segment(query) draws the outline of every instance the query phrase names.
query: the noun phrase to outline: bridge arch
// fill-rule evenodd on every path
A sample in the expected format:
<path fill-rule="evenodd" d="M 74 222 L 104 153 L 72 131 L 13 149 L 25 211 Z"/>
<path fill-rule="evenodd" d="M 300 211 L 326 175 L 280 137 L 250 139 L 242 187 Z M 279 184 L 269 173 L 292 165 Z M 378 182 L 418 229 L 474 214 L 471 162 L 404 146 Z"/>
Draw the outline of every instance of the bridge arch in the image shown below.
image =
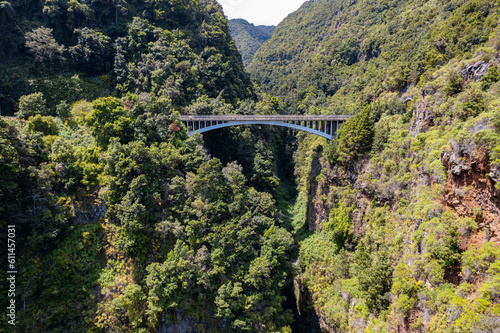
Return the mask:
<path fill-rule="evenodd" d="M 298 116 L 292 115 L 286 116 L 282 115 L 276 116 L 243 116 L 239 115 L 229 116 L 208 116 L 190 115 L 188 116 L 181 116 L 181 120 L 186 127 L 190 136 L 195 133 L 202 133 L 226 127 L 242 125 L 267 125 L 280 126 L 308 132 L 325 138 L 331 140 L 335 137 L 340 125 L 352 116 L 319 116 L 315 115 L 307 116 Z"/>

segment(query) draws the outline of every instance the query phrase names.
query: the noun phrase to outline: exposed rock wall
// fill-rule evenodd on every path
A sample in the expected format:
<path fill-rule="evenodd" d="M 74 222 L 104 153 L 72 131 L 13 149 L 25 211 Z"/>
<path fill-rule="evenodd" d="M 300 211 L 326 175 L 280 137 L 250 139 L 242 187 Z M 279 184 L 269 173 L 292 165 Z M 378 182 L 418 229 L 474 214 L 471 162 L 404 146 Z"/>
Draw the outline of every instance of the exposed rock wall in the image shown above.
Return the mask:
<path fill-rule="evenodd" d="M 482 242 L 490 240 L 500 245 L 500 192 L 494 188 L 498 170 L 491 168 L 488 153 L 484 148 L 480 148 L 473 144 L 460 144 L 455 141 L 452 144 L 452 151 L 443 150 L 441 154 L 441 162 L 448 172 L 448 178 L 445 187 L 445 193 L 443 196 L 443 203 L 448 209 L 452 209 L 460 216 L 465 216 L 473 218 L 478 224 L 478 233 L 469 239 L 464 239 L 464 249 L 470 249 L 472 244 L 480 245 Z"/>

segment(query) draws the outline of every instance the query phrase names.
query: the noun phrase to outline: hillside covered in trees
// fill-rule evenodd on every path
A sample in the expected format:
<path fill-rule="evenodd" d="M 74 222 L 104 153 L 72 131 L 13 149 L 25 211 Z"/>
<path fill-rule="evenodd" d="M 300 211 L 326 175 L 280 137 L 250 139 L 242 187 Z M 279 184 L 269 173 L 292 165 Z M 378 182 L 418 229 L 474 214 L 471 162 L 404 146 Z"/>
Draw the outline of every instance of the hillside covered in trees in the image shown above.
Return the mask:
<path fill-rule="evenodd" d="M 7 242 L 7 226 L 15 225 L 16 263 L 15 296 L 1 297 L 0 323 L 2 331 L 67 332 L 130 332 L 187 331 L 189 326 L 203 332 L 282 330 L 292 322 L 292 311 L 284 307 L 285 286 L 289 285 L 292 271 L 288 257 L 293 245 L 289 222 L 277 206 L 279 181 L 275 172 L 280 161 L 274 154 L 283 139 L 280 131 L 226 131 L 226 149 L 239 145 L 238 154 L 228 157 L 231 152 L 219 152 L 217 159 L 207 151 L 216 147 L 217 138 L 187 137 L 185 128 L 179 120 L 179 114 L 278 113 L 279 101 L 257 92 L 244 69 L 220 6 L 214 1 L 114 2 L 116 3 L 71 1 L 54 2 L 1 2 L 1 14 L 0 123 L 0 232 L 2 248 Z M 11 285 L 7 281 L 7 260 L 2 260 L 0 292 L 6 296 Z M 16 303 L 15 326 L 7 322 L 11 298 Z"/>
<path fill-rule="evenodd" d="M 220 6 L 213 0 L 126 1 L 112 2 L 67 0 L 38 2 L 2 1 L 0 7 L 0 244 L 6 244 L 7 226 L 15 226 L 16 296 L 0 297 L 0 328 L 5 331 L 68 332 L 494 332 L 500 329 L 500 3 L 486 0 L 420 1 L 323 0 L 309 1 L 283 21 L 255 55 L 247 74 Z M 336 140 L 265 126 L 239 126 L 188 137 L 180 114 L 288 114 L 354 114 L 339 131 Z M 7 262 L 2 260 L 0 294 L 9 295 Z M 10 298 L 15 300 L 15 326 L 7 323 Z"/>
<path fill-rule="evenodd" d="M 266 26 L 262 25 L 256 26 L 243 19 L 232 19 L 228 21 L 231 35 L 234 40 L 239 51 L 242 56 L 243 64 L 247 67 L 249 66 L 256 52 L 266 40 L 270 39 L 275 28 L 275 26 Z"/>
<path fill-rule="evenodd" d="M 112 94 L 151 92 L 169 98 L 175 106 L 186 106 L 194 99 L 204 95 L 214 98 L 220 95 L 231 102 L 253 96 L 252 85 L 240 61 L 240 57 L 229 33 L 228 24 L 218 4 L 214 1 L 163 1 L 104 2 L 52 1 L 2 2 L 0 10 L 0 59 L 2 63 L 0 70 L 0 105 L 3 115 L 12 115 L 16 109 L 20 96 L 36 92 L 43 93 L 50 112 L 54 113 L 57 105 L 63 101 L 71 104 L 81 99 L 91 100 Z"/>
<path fill-rule="evenodd" d="M 293 223 L 300 248 L 297 273 L 294 282 L 295 292 L 303 313 L 312 307 L 324 332 L 493 332 L 500 329 L 499 277 L 500 241 L 500 76 L 499 72 L 500 50 L 499 3 L 492 1 L 357 1 L 319 0 L 307 2 L 278 26 L 273 35 L 257 52 L 249 70 L 267 92 L 283 98 L 287 112 L 318 114 L 355 114 L 340 131 L 337 140 L 327 143 L 317 137 L 299 134 L 295 174 L 299 192 L 293 211 Z"/>
<path fill-rule="evenodd" d="M 319 96 L 316 103 L 338 107 L 337 112 L 349 113 L 348 107 L 361 103 L 374 101 L 385 91 L 399 92 L 417 84 L 425 74 L 448 63 L 452 58 L 472 58 L 477 48 L 487 43 L 491 46 L 497 31 L 498 8 L 496 1 L 440 1 L 436 2 L 418 1 L 351 1 L 322 0 L 307 2 L 298 10 L 285 19 L 276 29 L 271 39 L 257 53 L 249 70 L 265 89 L 285 99 L 288 105 L 300 113 L 308 105 L 301 103 L 310 100 L 312 94 Z"/>

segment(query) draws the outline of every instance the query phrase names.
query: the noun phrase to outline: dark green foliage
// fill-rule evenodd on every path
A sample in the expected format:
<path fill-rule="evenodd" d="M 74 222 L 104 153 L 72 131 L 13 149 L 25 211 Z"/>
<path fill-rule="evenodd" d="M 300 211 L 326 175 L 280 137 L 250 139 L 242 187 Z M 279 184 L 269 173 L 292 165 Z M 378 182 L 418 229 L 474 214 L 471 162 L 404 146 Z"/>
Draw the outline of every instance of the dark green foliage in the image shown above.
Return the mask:
<path fill-rule="evenodd" d="M 167 311 L 173 317 L 175 308 L 202 307 L 213 302 L 217 317 L 229 321 L 233 330 L 250 329 L 253 325 L 265 322 L 272 327 L 278 327 L 285 324 L 289 319 L 289 314 L 280 311 L 273 315 L 259 315 L 258 309 L 279 309 L 283 297 L 268 291 L 283 288 L 288 267 L 285 259 L 292 242 L 291 236 L 286 230 L 275 226 L 275 213 L 274 202 L 269 194 L 257 192 L 245 186 L 245 179 L 241 172 L 241 167 L 233 163 L 224 168 L 217 159 L 212 159 L 200 165 L 196 173 L 188 176 L 185 181 L 177 180 L 170 187 L 178 189 L 185 187 L 187 191 L 184 197 L 176 197 L 171 217 L 158 225 L 157 230 L 165 239 L 171 239 L 174 246 L 163 263 L 154 263 L 148 266 L 147 283 L 150 289 L 148 299 L 151 305 L 148 310 L 153 315 L 159 312 Z M 184 233 L 185 241 L 177 238 Z"/>
<path fill-rule="evenodd" d="M 464 120 L 468 119 L 470 117 L 476 117 L 486 109 L 485 102 L 483 98 L 483 94 L 478 90 L 470 90 L 463 98 L 463 105 L 458 111 L 456 115 L 459 119 Z"/>
<path fill-rule="evenodd" d="M 267 91 L 254 101 L 253 87 L 245 74 L 219 6 L 213 1 L 92 2 L 77 0 L 38 3 L 0 2 L 0 100 L 2 111 L 11 114 L 20 95 L 19 118 L 0 118 L 0 226 L 15 223 L 19 231 L 16 242 L 21 243 L 18 306 L 19 331 L 76 332 L 155 332 L 179 324 L 207 332 L 290 332 L 292 301 L 284 298 L 292 284 L 300 317 L 313 310 L 328 330 L 386 332 L 401 330 L 466 331 L 481 329 L 498 317 L 498 248 L 492 243 L 484 243 L 482 249 L 463 250 L 467 242 L 493 238 L 485 222 L 494 214 L 468 205 L 474 196 L 488 202 L 499 154 L 497 142 L 498 116 L 497 79 L 493 69 L 481 83 L 463 79 L 462 68 L 481 59 L 493 64 L 497 50 L 493 40 L 472 54 L 494 34 L 498 20 L 498 3 L 487 1 L 388 2 L 319 0 L 306 2 L 300 11 L 290 16 L 258 54 L 258 74 Z M 355 113 L 332 143 L 305 133 L 298 135 L 299 148 L 286 130 L 260 126 L 230 128 L 188 138 L 179 114 L 308 114 Z M 485 163 L 474 164 L 461 178 L 449 173 L 440 157 L 464 144 L 487 153 L 491 163 L 485 183 L 469 176 Z M 44 35 L 52 46 L 43 65 L 34 64 L 22 36 L 43 26 L 54 29 Z M 299 195 L 291 189 L 296 175 Z M 484 138 L 493 147 L 479 146 Z M 460 162 L 474 156 L 474 148 Z M 61 55 L 61 45 L 70 51 Z M 289 162 L 294 154 L 296 168 Z"/>
<path fill-rule="evenodd" d="M 103 147 L 107 147 L 111 137 L 119 138 L 124 143 L 131 141 L 133 137 L 133 121 L 129 116 L 120 100 L 112 97 L 97 99 L 92 105 L 92 111 L 87 121 L 92 133 L 95 137 L 98 144 Z"/>
<path fill-rule="evenodd" d="M 117 39 L 117 52 L 114 69 L 117 75 L 118 89 L 124 91 L 132 91 L 151 92 L 171 98 L 174 103 L 180 105 L 186 105 L 200 95 L 206 95 L 215 98 L 222 92 L 223 97 L 231 101 L 251 96 L 242 85 L 250 85 L 246 74 L 236 72 L 238 68 L 229 67 L 227 61 L 228 54 L 220 54 L 214 46 L 206 46 L 199 55 L 189 44 L 189 40 L 185 34 L 179 32 L 173 33 L 167 30 L 162 30 L 149 23 L 149 21 L 137 18 L 130 24 L 127 36 Z M 225 76 L 212 75 L 215 73 L 224 72 Z"/>
<path fill-rule="evenodd" d="M 77 45 L 70 47 L 69 50 L 73 59 L 79 64 L 83 70 L 90 73 L 101 72 L 105 70 L 109 71 L 111 67 L 109 56 L 112 50 L 109 37 L 98 31 L 86 27 L 82 29 L 75 29 L 74 33 L 77 35 Z"/>
<path fill-rule="evenodd" d="M 0 192 L 2 199 L 2 205 L 0 205 L 0 211 L 4 219 L 0 222 L 15 222 L 17 218 L 15 212 L 18 211 L 19 200 L 24 201 L 27 199 L 19 197 L 21 193 L 26 194 L 31 188 L 31 184 L 34 177 L 29 168 L 36 163 L 35 156 L 36 152 L 31 141 L 18 141 L 19 133 L 15 126 L 6 122 L 4 119 L 0 118 Z"/>
<path fill-rule="evenodd" d="M 238 49 L 242 56 L 243 63 L 247 68 L 250 64 L 254 55 L 261 45 L 272 36 L 275 26 L 256 26 L 243 19 L 233 19 L 228 21 L 231 35 L 235 42 Z"/>
<path fill-rule="evenodd" d="M 371 255 L 363 244 L 358 246 L 354 255 L 352 267 L 354 276 L 357 276 L 359 283 L 359 288 L 364 295 L 368 309 L 372 311 L 380 311 L 385 309 L 390 303 L 388 296 L 392 285 L 392 274 L 393 270 L 389 264 L 386 252 L 383 250 L 375 253 Z"/>
<path fill-rule="evenodd" d="M 16 127 L 27 126 L 29 136 L 22 137 L 15 127 L 2 121 L 2 169 L 5 173 L 0 180 L 0 192 L 10 198 L 1 206 L 11 214 L 2 224 L 28 218 L 19 237 L 26 241 L 26 251 L 43 254 L 46 260 L 24 261 L 26 270 L 20 280 L 28 306 L 19 313 L 20 327 L 34 326 L 53 331 L 84 331 L 99 328 L 106 330 L 156 330 L 162 321 L 173 322 L 179 310 L 194 318 L 209 321 L 213 331 L 229 325 L 229 331 L 262 329 L 280 330 L 292 321 L 291 312 L 283 309 L 283 292 L 292 269 L 289 259 L 293 239 L 284 226 L 272 195 L 249 187 L 241 166 L 234 162 L 223 166 L 219 159 L 207 157 L 199 134 L 186 140 L 184 129 L 175 124 L 177 115 L 169 113 L 171 105 L 167 99 L 130 94 L 121 99 L 110 97 L 94 100 L 90 114 L 77 112 L 85 107 L 84 102 L 74 106 L 75 116 L 87 120 L 56 126 L 53 118 L 39 115 L 30 118 L 25 126 L 17 119 Z M 257 171 L 265 174 L 269 161 L 275 164 L 269 149 L 261 142 L 258 151 L 262 158 L 256 160 Z M 255 179 L 252 183 L 257 187 L 267 187 L 266 179 Z M 200 105 L 208 105 L 219 102 L 200 99 Z M 96 291 L 96 282 L 102 289 L 102 296 Z M 66 103 L 60 103 L 59 110 L 68 108 Z M 35 312 L 45 314 L 38 317 L 28 315 Z M 271 173 L 270 177 L 277 183 L 277 177 Z M 113 297 L 106 296 L 112 289 Z"/>
<path fill-rule="evenodd" d="M 373 152 L 379 152 L 383 150 L 385 144 L 387 143 L 389 135 L 389 126 L 384 122 L 377 122 L 374 129 L 373 147 L 373 149 L 372 147 Z"/>
<path fill-rule="evenodd" d="M 496 130 L 500 132 L 500 109 L 497 109 L 492 118 L 493 123 L 496 128 Z"/>
<path fill-rule="evenodd" d="M 2 50 L 0 55 L 5 62 L 0 74 L 0 105 L 4 114 L 12 115 L 15 110 L 15 102 L 20 96 L 43 91 L 51 110 L 63 99 L 70 103 L 83 99 L 91 100 L 114 93 L 141 92 L 152 93 L 159 97 L 170 98 L 176 106 L 186 106 L 200 96 L 207 95 L 212 98 L 220 96 L 222 100 L 235 104 L 240 100 L 254 97 L 253 87 L 230 35 L 227 21 L 223 16 L 221 7 L 214 0 L 194 1 L 148 1 L 95 2 L 89 3 L 76 0 L 56 2 L 47 1 L 34 7 L 18 2 L 2 2 L 0 30 L 5 32 L 0 35 L 0 43 L 10 51 Z M 33 56 L 41 65 L 35 65 L 28 55 Z M 57 92 L 60 83 L 66 90 Z M 75 87 L 75 79 L 81 82 Z"/>
<path fill-rule="evenodd" d="M 88 310 L 92 305 L 92 289 L 99 276 L 102 258 L 100 252 L 102 246 L 99 240 L 100 234 L 98 225 L 83 225 L 65 229 L 65 237 L 60 237 L 52 244 L 52 248 L 46 247 L 30 253 L 33 262 L 21 270 L 24 277 L 19 286 L 22 291 L 21 297 L 27 306 L 20 315 L 20 322 L 23 326 L 31 325 L 51 331 L 62 331 L 85 332 L 85 326 L 89 326 L 92 321 L 92 312 Z M 47 306 L 53 309 L 43 318 L 28 315 Z"/>
<path fill-rule="evenodd" d="M 341 203 L 338 207 L 333 208 L 330 212 L 329 221 L 324 224 L 324 231 L 331 233 L 333 239 L 338 248 L 341 248 L 345 246 L 345 243 L 351 241 L 353 232 L 352 227 L 350 216 L 353 208 L 346 207 L 345 203 Z"/>
<path fill-rule="evenodd" d="M 497 24 L 498 3 L 487 0 L 462 2 L 441 0 L 437 2 L 391 1 L 376 4 L 367 0 L 354 3 L 336 0 L 321 0 L 304 3 L 301 8 L 287 18 L 276 27 L 272 37 L 256 53 L 249 70 L 267 91 L 282 97 L 290 108 L 295 109 L 311 87 L 325 94 L 330 103 L 326 104 L 337 112 L 347 114 L 349 105 L 362 101 L 373 101 L 385 91 L 403 91 L 411 84 L 417 84 L 422 74 L 443 65 L 453 58 L 460 58 L 485 43 L 493 32 Z M 456 94 L 460 89 L 459 74 L 454 72 L 447 90 L 448 94 Z"/>
<path fill-rule="evenodd" d="M 373 123 L 370 119 L 369 107 L 366 107 L 356 115 L 346 121 L 339 133 L 336 154 L 338 161 L 345 164 L 349 164 L 364 153 L 370 150 L 372 143 L 374 131 L 373 130 Z"/>
<path fill-rule="evenodd" d="M 56 60 L 62 60 L 62 54 L 65 50 L 64 46 L 57 43 L 51 34 L 53 29 L 41 27 L 25 34 L 26 43 L 25 46 L 34 57 L 36 62 L 42 63 L 46 63 L 50 64 Z"/>
<path fill-rule="evenodd" d="M 451 96 L 457 94 L 463 90 L 463 78 L 461 74 L 456 71 L 453 71 L 449 73 L 448 72 L 446 85 L 443 87 L 443 91 L 449 95 Z"/>
<path fill-rule="evenodd" d="M 432 248 L 432 254 L 443 268 L 448 269 L 446 268 L 456 267 L 460 264 L 461 260 L 461 256 L 462 250 L 460 250 L 458 242 L 458 231 L 454 228 L 450 229 L 448 234 L 442 235 L 440 241 L 437 246 Z"/>
<path fill-rule="evenodd" d="M 263 190 L 267 192 L 274 192 L 279 184 L 279 179 L 277 178 L 273 169 L 274 164 L 273 157 L 270 151 L 265 148 L 263 141 L 258 141 L 255 147 L 256 151 L 254 159 L 253 174 L 251 181 L 258 185 L 257 186 L 259 190 Z"/>
<path fill-rule="evenodd" d="M 71 113 L 71 107 L 67 102 L 63 100 L 56 106 L 56 115 L 61 118 L 64 119 L 70 117 Z"/>

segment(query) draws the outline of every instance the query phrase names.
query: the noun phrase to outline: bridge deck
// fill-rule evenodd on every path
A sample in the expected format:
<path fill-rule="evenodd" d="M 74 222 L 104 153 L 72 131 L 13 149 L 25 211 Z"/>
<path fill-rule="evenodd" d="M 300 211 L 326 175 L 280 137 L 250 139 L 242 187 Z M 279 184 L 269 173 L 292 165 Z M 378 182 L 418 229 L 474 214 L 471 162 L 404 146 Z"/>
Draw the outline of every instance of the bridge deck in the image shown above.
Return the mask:
<path fill-rule="evenodd" d="M 344 121 L 353 116 L 351 115 L 181 115 L 181 121 Z"/>
<path fill-rule="evenodd" d="M 182 115 L 181 120 L 185 125 L 189 135 L 196 133 L 203 133 L 209 131 L 231 126 L 259 124 L 262 125 L 271 125 L 287 127 L 293 129 L 306 131 L 324 137 L 330 140 L 334 139 L 338 130 L 340 125 L 352 116 L 348 115 Z"/>

